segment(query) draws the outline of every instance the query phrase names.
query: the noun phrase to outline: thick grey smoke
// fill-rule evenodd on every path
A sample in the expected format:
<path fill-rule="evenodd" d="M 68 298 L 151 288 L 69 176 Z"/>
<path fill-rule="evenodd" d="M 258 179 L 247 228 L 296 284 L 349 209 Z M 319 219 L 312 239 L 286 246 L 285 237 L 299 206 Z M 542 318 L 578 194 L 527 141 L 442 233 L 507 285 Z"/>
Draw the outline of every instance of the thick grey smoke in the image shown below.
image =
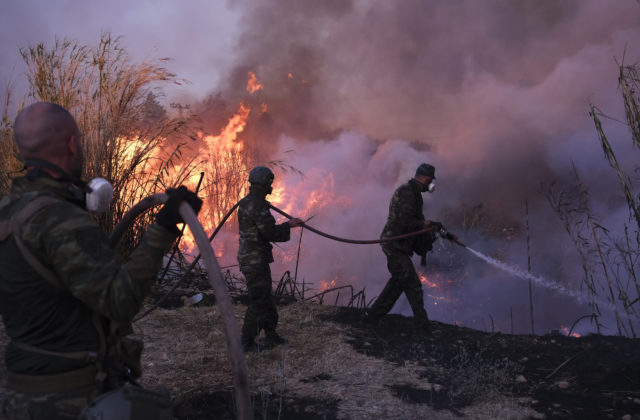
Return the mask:
<path fill-rule="evenodd" d="M 399 3 L 356 1 L 301 2 L 286 0 L 263 3 L 237 3 L 242 30 L 227 87 L 222 85 L 223 95 L 268 104 L 269 132 L 257 132 L 253 141 L 269 143 L 273 158 L 285 150 L 296 149 L 292 164 L 306 173 L 304 180 L 282 173 L 292 209 L 302 211 L 307 200 L 317 191 L 329 191 L 336 203 L 318 208 L 312 224 L 340 235 L 366 239 L 376 237 L 384 224 L 388 203 L 394 188 L 409 178 L 418 164 L 426 160 L 437 166 L 438 190 L 426 200 L 425 217 L 445 221 L 473 247 L 526 268 L 527 252 L 524 237 L 525 201 L 529 203 L 534 271 L 578 289 L 580 267 L 566 234 L 541 193 L 541 183 L 570 181 L 572 162 L 593 188 L 594 197 L 616 188 L 615 176 L 603 158 L 588 111 L 591 103 L 613 115 L 623 116 L 617 81 L 617 59 L 632 63 L 639 59 L 640 7 L 636 2 L 567 1 L 563 2 L 511 1 L 404 1 Z M 454 305 L 427 298 L 427 308 L 434 318 L 488 328 L 490 315 L 499 329 L 509 331 L 512 309 L 516 332 L 525 332 L 528 325 L 528 286 L 485 264 L 464 251 L 442 244 L 432 256 L 431 275 L 449 279 Z M 303 241 L 304 277 L 313 282 L 332 280 L 367 287 L 370 298 L 379 292 L 387 278 L 383 255 L 376 246 L 365 250 L 330 243 L 308 234 Z M 569 324 L 587 309 L 544 290 L 536 290 L 538 332 Z M 605 220 L 626 218 L 620 198 L 609 193 L 593 209 Z M 632 149 L 625 128 L 609 122 L 605 126 L 622 157 Z M 248 71 L 253 71 L 265 87 L 250 100 L 244 92 Z M 476 227 L 470 220 L 481 215 L 485 218 Z M 396 309 L 408 312 L 408 305 L 400 303 Z M 560 312 L 547 309 L 560 306 L 567 308 Z M 292 269 L 290 260 L 281 267 Z"/>
<path fill-rule="evenodd" d="M 77 2 L 56 0 L 6 3 L 0 16 L 0 91 L 11 78 L 18 103 L 22 98 L 24 69 L 16 49 L 40 42 L 52 45 L 55 36 L 95 45 L 102 29 L 124 37 L 123 44 L 135 60 L 159 56 L 171 56 L 170 70 L 194 82 L 189 88 L 195 101 L 208 91 L 221 94 L 196 106 L 203 119 L 204 128 L 214 132 L 243 100 L 257 110 L 265 103 L 267 113 L 254 112 L 242 136 L 267 159 L 284 157 L 287 150 L 295 149 L 288 162 L 306 173 L 304 178 L 280 171 L 277 182 L 286 187 L 286 208 L 303 216 L 313 216 L 312 225 L 338 235 L 367 239 L 377 237 L 385 220 L 388 203 L 394 188 L 411 177 L 417 165 L 426 160 L 437 166 L 438 186 L 435 194 L 425 196 L 425 217 L 442 221 L 473 248 L 526 268 L 524 202 L 529 200 L 533 272 L 578 289 L 580 268 L 572 245 L 539 189 L 542 182 L 560 185 L 572 179 L 571 162 L 592 187 L 594 212 L 609 226 L 628 217 L 614 175 L 604 159 L 588 111 L 591 103 L 613 116 L 623 116 L 615 59 L 635 64 L 640 58 L 640 5 L 634 0 L 603 1 L 597 0 L 542 1 L 404 0 L 400 2 L 355 0 L 229 2 L 228 7 L 212 2 Z M 446 290 L 425 287 L 427 308 L 432 318 L 490 329 L 490 315 L 499 329 L 509 331 L 511 307 L 517 332 L 528 331 L 527 285 L 485 264 L 461 249 L 442 243 L 430 257 L 427 276 L 446 286 Z M 299 275 L 309 282 L 336 281 L 366 288 L 369 299 L 377 295 L 387 278 L 384 257 L 377 246 L 341 246 L 304 232 Z M 588 310 L 551 292 L 535 290 L 538 333 L 571 322 Z M 627 127 L 607 119 L 604 126 L 626 169 L 633 169 L 638 151 L 631 148 Z M 245 91 L 248 71 L 254 72 L 265 88 L 251 95 Z M 291 242 L 284 245 L 279 259 L 295 255 L 296 231 Z M 226 246 L 222 264 L 235 262 L 234 250 Z M 290 259 L 274 269 L 274 278 L 294 265 Z M 407 302 L 400 302 L 395 310 L 408 314 Z M 170 96 L 166 102 L 185 102 L 185 97 Z M 306 206 L 315 196 L 317 204 Z"/>

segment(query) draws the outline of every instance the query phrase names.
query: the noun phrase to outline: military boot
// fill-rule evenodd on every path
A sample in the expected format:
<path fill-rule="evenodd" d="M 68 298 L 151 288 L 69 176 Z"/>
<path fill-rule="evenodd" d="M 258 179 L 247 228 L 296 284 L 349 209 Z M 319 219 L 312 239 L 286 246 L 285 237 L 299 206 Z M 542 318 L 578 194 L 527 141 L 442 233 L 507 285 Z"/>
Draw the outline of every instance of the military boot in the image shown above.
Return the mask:
<path fill-rule="evenodd" d="M 427 319 L 422 319 L 416 318 L 418 319 L 414 319 L 414 328 L 416 332 L 428 335 L 432 335 L 432 327 L 431 322 Z"/>
<path fill-rule="evenodd" d="M 266 348 L 272 348 L 282 344 L 286 343 L 286 340 L 282 337 L 274 330 L 272 331 L 265 331 L 265 338 L 264 343 Z"/>
<path fill-rule="evenodd" d="M 363 322 L 372 326 L 376 326 L 379 324 L 380 320 L 380 316 L 375 314 L 371 311 L 366 311 L 362 317 L 363 318 L 361 318 Z"/>
<path fill-rule="evenodd" d="M 246 354 L 248 352 L 255 351 L 256 350 L 257 346 L 253 338 L 242 337 L 242 340 L 243 350 Z"/>

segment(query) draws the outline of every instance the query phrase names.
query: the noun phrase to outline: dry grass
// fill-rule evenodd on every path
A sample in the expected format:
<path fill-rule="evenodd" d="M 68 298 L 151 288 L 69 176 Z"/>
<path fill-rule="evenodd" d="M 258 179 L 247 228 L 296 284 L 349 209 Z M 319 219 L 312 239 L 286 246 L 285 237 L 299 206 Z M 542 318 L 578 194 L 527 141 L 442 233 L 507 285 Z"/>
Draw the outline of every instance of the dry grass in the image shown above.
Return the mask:
<path fill-rule="evenodd" d="M 299 401 L 335 401 L 338 419 L 397 419 L 418 418 L 441 419 L 515 419 L 536 418 L 539 414 L 530 408 L 531 401 L 507 396 L 500 384 L 513 385 L 513 376 L 501 378 L 508 371 L 492 365 L 478 355 L 462 350 L 447 366 L 440 364 L 437 355 L 424 355 L 430 358 L 426 363 L 407 362 L 399 363 L 369 356 L 355 350 L 351 343 L 356 334 L 351 325 L 326 321 L 327 317 L 335 314 L 339 308 L 299 301 L 279 308 L 279 333 L 289 341 L 286 345 L 249 353 L 247 358 L 252 398 L 256 407 L 266 407 L 270 403 L 300 405 Z M 142 361 L 144 373 L 140 383 L 149 388 L 167 387 L 177 405 L 199 396 L 231 391 L 232 377 L 219 311 L 215 306 L 185 307 L 171 310 L 157 309 L 134 325 L 135 335 L 146 343 Z M 474 394 L 473 401 L 459 410 L 435 409 L 429 405 L 416 403 L 394 391 L 394 387 L 409 387 L 413 392 L 456 393 Z M 246 306 L 235 305 L 238 329 L 242 324 Z M 0 323 L 0 358 L 8 340 Z M 6 385 L 5 366 L 0 365 L 0 396 Z M 425 378 L 448 378 L 446 387 Z M 261 418 L 276 418 L 267 414 L 266 408 Z"/>
<path fill-rule="evenodd" d="M 310 303 L 298 302 L 280 309 L 279 333 L 288 339 L 287 345 L 255 353 L 249 353 L 247 361 L 254 401 L 278 400 L 282 397 L 283 405 L 297 398 L 338 401 L 338 418 L 372 419 L 376 418 L 395 419 L 418 418 L 453 419 L 462 413 L 465 419 L 507 419 L 528 418 L 536 413 L 522 406 L 515 400 L 492 392 L 490 400 L 483 400 L 479 404 L 467 407 L 456 414 L 445 410 L 436 411 L 425 404 L 410 404 L 392 393 L 391 386 L 407 386 L 427 392 L 440 386 L 429 383 L 420 375 L 426 368 L 413 363 L 397 364 L 364 355 L 355 351 L 349 343 L 350 326 L 320 320 L 319 315 L 328 315 L 337 308 Z M 143 359 L 144 372 L 143 383 L 148 387 L 166 386 L 177 401 L 196 393 L 228 390 L 232 381 L 219 315 L 216 307 L 186 308 L 175 310 L 157 310 L 135 325 L 136 332 L 146 343 Z M 241 325 L 245 307 L 238 304 L 235 309 L 239 328 Z"/>

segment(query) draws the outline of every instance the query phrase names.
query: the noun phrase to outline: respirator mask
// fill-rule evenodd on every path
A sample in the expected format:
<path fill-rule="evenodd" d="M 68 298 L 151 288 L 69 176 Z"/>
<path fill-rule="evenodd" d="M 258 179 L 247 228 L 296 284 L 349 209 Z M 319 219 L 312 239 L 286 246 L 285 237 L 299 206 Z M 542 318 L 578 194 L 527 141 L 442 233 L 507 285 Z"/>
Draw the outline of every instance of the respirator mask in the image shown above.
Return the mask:
<path fill-rule="evenodd" d="M 61 168 L 53 163 L 38 159 L 25 160 L 25 167 L 32 167 L 25 176 L 29 179 L 33 179 L 44 175 L 40 169 L 44 167 L 60 175 L 56 179 L 60 181 L 69 183 L 69 188 L 75 199 L 83 204 L 87 211 L 98 213 L 103 213 L 107 212 L 111 204 L 113 197 L 113 187 L 110 182 L 103 178 L 95 178 L 87 183 L 78 178 L 71 177 Z"/>
<path fill-rule="evenodd" d="M 88 211 L 96 213 L 105 213 L 109 210 L 113 197 L 113 187 L 109 181 L 103 178 L 94 178 L 89 182 L 88 187 L 91 191 L 85 193 L 85 206 Z"/>
<path fill-rule="evenodd" d="M 433 180 L 428 184 L 427 189 L 427 191 L 431 193 L 435 190 L 435 180 Z"/>
<path fill-rule="evenodd" d="M 422 187 L 421 191 L 424 192 L 428 192 L 432 193 L 435 189 L 435 180 L 433 180 L 428 184 L 422 184 L 421 182 Z"/>

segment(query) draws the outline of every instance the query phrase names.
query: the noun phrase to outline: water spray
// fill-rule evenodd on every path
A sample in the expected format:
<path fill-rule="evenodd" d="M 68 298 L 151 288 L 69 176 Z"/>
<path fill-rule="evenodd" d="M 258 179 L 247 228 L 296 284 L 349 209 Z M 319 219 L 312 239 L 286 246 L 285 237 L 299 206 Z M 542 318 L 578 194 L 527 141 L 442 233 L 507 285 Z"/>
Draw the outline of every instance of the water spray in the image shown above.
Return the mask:
<path fill-rule="evenodd" d="M 577 291 L 570 290 L 561 285 L 548 280 L 525 271 L 518 267 L 504 262 L 488 256 L 474 249 L 464 246 L 467 250 L 477 257 L 494 266 L 523 280 L 531 281 L 540 286 L 553 291 L 559 292 L 574 299 L 582 304 L 590 304 L 587 296 Z M 616 306 L 594 295 L 590 297 L 594 302 L 602 306 L 607 307 L 613 311 L 616 315 L 624 318 L 630 320 L 630 315 L 624 312 L 620 313 Z"/>

